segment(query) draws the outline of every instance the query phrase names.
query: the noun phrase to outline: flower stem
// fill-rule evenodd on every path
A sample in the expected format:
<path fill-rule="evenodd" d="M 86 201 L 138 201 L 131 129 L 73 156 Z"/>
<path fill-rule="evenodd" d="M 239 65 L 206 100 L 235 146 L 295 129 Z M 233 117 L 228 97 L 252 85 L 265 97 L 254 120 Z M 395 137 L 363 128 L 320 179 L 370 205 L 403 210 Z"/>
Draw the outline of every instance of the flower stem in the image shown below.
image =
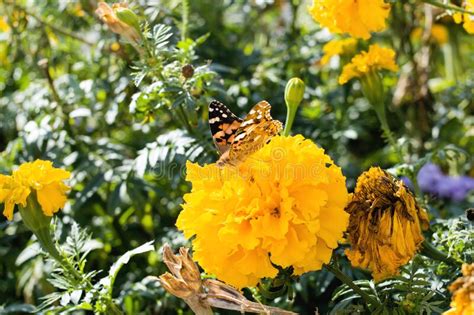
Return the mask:
<path fill-rule="evenodd" d="M 291 130 L 294 120 L 296 114 L 297 108 L 296 106 L 290 106 L 292 107 L 288 107 L 285 125 L 283 132 L 284 137 L 285 136 L 289 136 L 291 131 Z"/>
<path fill-rule="evenodd" d="M 474 15 L 474 12 L 472 11 L 467 10 L 455 5 L 443 3 L 433 0 L 421 0 L 422 2 L 433 5 L 434 6 L 446 9 L 460 12 L 465 13 L 472 15 Z"/>
<path fill-rule="evenodd" d="M 338 268 L 332 264 L 327 264 L 323 266 L 329 271 L 335 275 L 338 279 L 353 290 L 360 295 L 367 305 L 371 305 L 377 307 L 377 308 L 381 306 L 380 302 L 370 296 L 354 283 L 351 278 L 350 278 L 346 275 Z"/>
<path fill-rule="evenodd" d="M 422 244 L 421 254 L 429 258 L 444 262 L 447 264 L 454 266 L 458 266 L 463 263 L 458 261 L 457 260 L 445 253 L 436 248 L 435 246 L 426 240 L 424 240 Z"/>
<path fill-rule="evenodd" d="M 383 104 L 377 107 L 374 107 L 379 121 L 381 125 L 384 135 L 388 141 L 392 148 L 395 153 L 396 153 L 399 160 L 401 163 L 403 160 L 403 156 L 397 143 L 391 131 L 387 121 Z"/>

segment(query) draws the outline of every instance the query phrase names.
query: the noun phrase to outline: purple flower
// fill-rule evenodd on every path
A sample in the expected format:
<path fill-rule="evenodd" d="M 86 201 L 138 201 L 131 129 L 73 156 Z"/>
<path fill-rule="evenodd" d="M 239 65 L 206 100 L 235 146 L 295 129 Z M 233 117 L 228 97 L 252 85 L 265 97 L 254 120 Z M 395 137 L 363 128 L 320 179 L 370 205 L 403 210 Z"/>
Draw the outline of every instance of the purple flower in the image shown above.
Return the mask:
<path fill-rule="evenodd" d="M 431 163 L 427 163 L 420 169 L 417 177 L 418 185 L 422 191 L 434 194 L 438 193 L 438 186 L 443 180 L 445 176 L 442 172 L 439 166 Z"/>
<path fill-rule="evenodd" d="M 418 183 L 422 191 L 444 198 L 450 199 L 457 202 L 463 201 L 471 190 L 474 190 L 474 178 L 467 176 L 448 176 L 443 174 L 439 166 L 431 163 L 426 163 L 420 170 L 417 177 Z"/>

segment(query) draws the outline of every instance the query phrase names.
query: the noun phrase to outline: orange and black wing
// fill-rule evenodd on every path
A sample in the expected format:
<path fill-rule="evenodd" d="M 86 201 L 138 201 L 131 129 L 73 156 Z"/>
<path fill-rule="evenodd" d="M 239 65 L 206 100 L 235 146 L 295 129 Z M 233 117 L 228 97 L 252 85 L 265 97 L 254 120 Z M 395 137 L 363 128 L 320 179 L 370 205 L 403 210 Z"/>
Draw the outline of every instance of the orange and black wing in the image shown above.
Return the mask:
<path fill-rule="evenodd" d="M 214 100 L 209 105 L 209 124 L 212 136 L 215 144 L 219 151 L 221 155 L 230 149 L 231 145 L 234 140 L 235 134 L 240 127 L 243 120 L 235 115 L 222 103 Z"/>

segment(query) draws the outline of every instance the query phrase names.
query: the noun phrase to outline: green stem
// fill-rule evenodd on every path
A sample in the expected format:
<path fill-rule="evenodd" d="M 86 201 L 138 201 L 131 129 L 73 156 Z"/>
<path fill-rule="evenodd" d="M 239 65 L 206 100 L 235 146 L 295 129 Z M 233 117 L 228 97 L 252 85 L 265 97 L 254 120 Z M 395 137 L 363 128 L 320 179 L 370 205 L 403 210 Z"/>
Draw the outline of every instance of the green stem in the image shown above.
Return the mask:
<path fill-rule="evenodd" d="M 297 106 L 288 106 L 287 114 L 286 119 L 285 126 L 283 131 L 283 135 L 285 136 L 289 136 L 291 131 L 294 120 L 296 114 L 297 108 Z"/>
<path fill-rule="evenodd" d="M 352 289 L 362 297 L 367 305 L 371 305 L 376 307 L 377 308 L 381 306 L 380 302 L 370 296 L 354 283 L 351 278 L 350 278 L 346 275 L 339 269 L 331 264 L 326 264 L 328 265 L 324 265 L 325 268 L 336 276 L 339 280 Z"/>
<path fill-rule="evenodd" d="M 185 40 L 187 36 L 187 32 L 189 21 L 189 1 L 187 0 L 182 0 L 182 23 L 181 36 L 181 40 L 184 41 Z"/>
<path fill-rule="evenodd" d="M 434 0 L 421 0 L 422 2 L 433 5 L 434 6 L 446 9 L 469 14 L 474 16 L 474 12 L 462 8 L 455 5 L 442 3 L 439 2 Z"/>
<path fill-rule="evenodd" d="M 401 163 L 403 160 L 403 156 L 401 151 L 397 144 L 388 124 L 385 113 L 385 108 L 383 104 L 382 104 L 377 107 L 374 106 L 375 110 L 385 137 L 386 137 L 394 152 L 396 153 L 399 160 Z"/>
<path fill-rule="evenodd" d="M 111 301 L 112 302 L 108 303 L 108 309 L 110 312 L 110 314 L 118 315 L 122 315 L 123 313 L 117 306 L 116 304 Z"/>
<path fill-rule="evenodd" d="M 447 264 L 458 267 L 458 266 L 463 263 L 458 261 L 452 257 L 450 257 L 445 253 L 436 248 L 435 246 L 426 240 L 424 240 L 422 244 L 421 254 L 429 258 L 440 261 L 444 262 Z"/>

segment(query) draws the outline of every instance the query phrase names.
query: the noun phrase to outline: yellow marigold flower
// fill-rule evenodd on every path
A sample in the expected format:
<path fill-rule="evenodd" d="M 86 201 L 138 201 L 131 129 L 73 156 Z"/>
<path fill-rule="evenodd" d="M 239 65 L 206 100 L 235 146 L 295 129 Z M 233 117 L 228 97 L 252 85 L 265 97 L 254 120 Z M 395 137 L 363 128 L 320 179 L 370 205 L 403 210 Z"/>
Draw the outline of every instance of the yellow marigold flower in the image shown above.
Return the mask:
<path fill-rule="evenodd" d="M 378 71 L 384 69 L 389 70 L 394 72 L 398 71 L 398 67 L 395 62 L 395 51 L 389 48 L 380 47 L 379 45 L 374 44 L 369 47 L 368 52 L 364 51 L 352 58 L 351 63 L 345 65 L 339 79 L 339 84 L 344 84 L 353 78 L 357 77 L 361 77 L 371 72 Z"/>
<path fill-rule="evenodd" d="M 390 5 L 383 0 L 314 0 L 312 7 L 309 8 L 309 12 L 315 20 L 323 26 L 328 28 L 331 33 L 347 33 L 354 37 L 358 38 L 367 39 L 371 37 L 370 33 L 384 30 L 387 27 L 385 21 L 390 13 Z"/>
<path fill-rule="evenodd" d="M 403 183 L 379 168 L 372 167 L 358 178 L 356 188 L 351 201 L 345 209 L 350 214 L 349 225 L 347 233 L 351 248 L 346 250 L 346 254 L 354 267 L 368 268 L 376 281 L 398 274 L 398 268 L 411 260 L 423 241 L 422 228 L 427 229 L 429 225 L 428 215 L 425 210 L 418 206 L 414 197 Z"/>
<path fill-rule="evenodd" d="M 341 170 L 325 153 L 312 142 L 299 135 L 291 137 L 279 136 L 272 138 L 271 142 L 250 156 L 236 167 L 226 166 L 220 170 L 215 163 L 203 166 L 187 162 L 187 180 L 192 183 L 192 191 L 184 196 L 183 210 L 178 217 L 176 225 L 188 239 L 193 237 L 194 258 L 203 267 L 205 271 L 238 288 L 256 285 L 262 277 L 275 277 L 278 272 L 272 263 L 285 268 L 293 265 L 295 274 L 321 269 L 322 264 L 329 262 L 333 249 L 337 247 L 348 224 L 348 215 L 344 210 L 349 197 Z"/>
<path fill-rule="evenodd" d="M 331 41 L 324 45 L 323 49 L 324 55 L 321 60 L 321 64 L 324 65 L 328 63 L 333 56 L 342 55 L 351 55 L 356 50 L 357 44 L 357 40 L 352 38 L 347 38 L 345 39 L 335 39 Z"/>
<path fill-rule="evenodd" d="M 451 304 L 450 303 L 451 309 L 443 313 L 443 315 L 469 315 L 474 314 L 474 263 L 470 264 L 463 264 L 462 269 L 463 276 L 455 280 L 449 287 L 450 292 L 453 294 Z"/>
<path fill-rule="evenodd" d="M 51 161 L 35 160 L 37 161 L 22 164 L 17 170 L 13 171 L 12 176 L 0 175 L 0 203 L 4 203 L 4 215 L 8 220 L 12 220 L 13 216 L 13 210 L 15 203 L 25 208 L 27 205 L 27 198 L 33 193 L 36 197 L 38 202 L 46 216 L 51 216 L 62 208 L 67 200 L 66 193 L 70 188 L 62 182 L 70 177 L 70 173 L 61 169 L 54 168 Z"/>
<path fill-rule="evenodd" d="M 463 26 L 466 31 L 470 34 L 474 34 L 474 15 L 471 15 L 467 13 L 460 13 L 458 12 L 453 15 L 454 22 L 458 24 L 463 23 Z M 474 11 L 474 0 L 465 0 L 464 3 L 464 8 L 469 11 Z"/>

